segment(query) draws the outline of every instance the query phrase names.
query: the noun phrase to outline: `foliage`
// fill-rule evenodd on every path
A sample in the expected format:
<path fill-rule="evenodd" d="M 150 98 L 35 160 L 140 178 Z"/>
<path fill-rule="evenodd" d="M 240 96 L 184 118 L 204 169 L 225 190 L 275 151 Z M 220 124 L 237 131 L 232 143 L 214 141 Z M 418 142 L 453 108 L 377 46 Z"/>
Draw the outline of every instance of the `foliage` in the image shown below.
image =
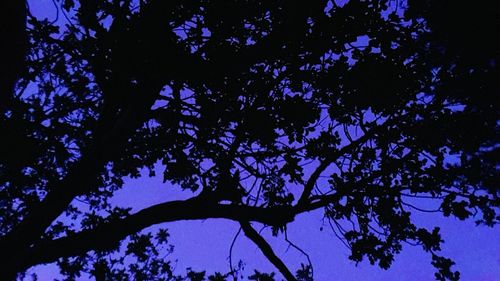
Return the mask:
<path fill-rule="evenodd" d="M 335 233 L 352 249 L 350 258 L 357 262 L 364 260 L 388 269 L 405 242 L 418 244 L 431 255 L 437 280 L 456 280 L 460 275 L 451 271 L 452 261 L 439 255 L 441 239 L 438 228 L 431 230 L 413 224 L 413 212 L 430 211 L 463 219 L 474 217 L 478 224 L 494 225 L 499 221 L 498 138 L 499 43 L 489 39 L 499 30 L 497 2 L 470 7 L 465 1 L 316 1 L 312 2 L 247 0 L 213 1 L 134 1 L 130 0 L 80 1 L 64 0 L 60 9 L 67 18 L 64 24 L 28 16 L 29 50 L 24 73 L 19 77 L 15 93 L 1 92 L 12 101 L 0 111 L 0 128 L 4 145 L 0 147 L 0 248 L 7 249 L 0 257 L 2 276 L 15 276 L 32 266 L 56 261 L 69 280 L 82 274 L 117 280 L 222 280 L 234 275 L 188 271 L 186 277 L 176 276 L 161 256 L 171 251 L 164 230 L 154 235 L 141 232 L 144 228 L 164 222 L 192 219 L 223 218 L 246 224 L 253 222 L 272 226 L 279 237 L 296 215 L 321 208 Z M 154 176 L 159 165 L 166 187 L 192 190 L 193 199 L 163 203 L 133 213 L 109 202 L 116 191 L 122 188 L 125 177 L 139 177 L 145 168 Z M 312 268 L 305 266 L 296 273 L 299 280 L 312 280 Z M 249 280 L 272 280 L 274 275 L 256 271 Z M 291 272 L 259 245 L 281 273 Z M 462 21 L 480 14 L 479 20 Z"/>

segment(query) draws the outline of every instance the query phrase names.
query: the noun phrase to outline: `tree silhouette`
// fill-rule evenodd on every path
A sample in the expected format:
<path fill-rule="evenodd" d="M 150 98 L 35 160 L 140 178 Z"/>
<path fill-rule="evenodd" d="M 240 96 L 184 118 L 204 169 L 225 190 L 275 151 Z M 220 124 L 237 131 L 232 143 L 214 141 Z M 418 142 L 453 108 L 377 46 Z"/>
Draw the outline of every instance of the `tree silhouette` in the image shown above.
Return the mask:
<path fill-rule="evenodd" d="M 0 58 L 2 62 L 0 69 L 0 112 L 3 112 L 10 103 L 12 99 L 10 93 L 12 93 L 16 82 L 19 78 L 23 69 L 27 46 L 26 25 L 26 16 L 27 10 L 24 1 L 11 1 L 4 4 L 3 9 L 7 16 L 3 16 L 0 20 L 0 38 L 2 38 L 1 56 Z"/>
<path fill-rule="evenodd" d="M 23 42 L 25 31 L 29 42 L 26 69 L 7 71 L 2 64 L 0 129 L 4 145 L 0 146 L 0 275 L 13 280 L 34 265 L 56 262 L 69 281 L 85 272 L 101 280 L 204 280 L 206 273 L 189 271 L 185 277 L 176 276 L 162 255 L 171 251 L 166 230 L 146 234 L 142 229 L 165 222 L 219 218 L 238 221 L 244 234 L 256 244 L 287 280 L 312 280 L 310 266 L 290 270 L 252 225 L 258 223 L 272 227 L 275 236 L 282 236 L 297 215 L 320 209 L 336 233 L 351 250 L 350 260 L 366 260 L 388 269 L 403 242 L 415 243 L 431 254 L 437 280 L 456 280 L 460 276 L 449 268 L 454 262 L 439 255 L 440 243 L 439 228 L 428 229 L 414 225 L 410 212 L 433 211 L 462 219 L 473 217 L 480 223 L 492 226 L 499 221 L 498 158 L 498 138 L 499 42 L 491 38 L 499 29 L 499 3 L 469 6 L 465 1 L 270 1 L 248 0 L 208 1 L 112 0 L 79 2 L 64 0 L 60 12 L 67 18 L 65 26 L 29 16 L 26 31 L 20 30 L 4 42 Z M 167 201 L 133 213 L 108 201 L 122 186 L 124 177 L 138 177 L 145 168 L 155 177 L 155 164 L 162 166 L 164 181 L 172 188 L 192 190 L 191 200 Z M 2 56 L 12 58 L 14 67 L 22 65 L 23 49 L 10 48 Z M 257 272 L 249 280 L 274 280 L 276 275 Z M 210 276 L 208 280 L 225 280 L 236 275 L 232 272 Z M 435 210 L 422 209 L 420 202 L 431 202 Z"/>

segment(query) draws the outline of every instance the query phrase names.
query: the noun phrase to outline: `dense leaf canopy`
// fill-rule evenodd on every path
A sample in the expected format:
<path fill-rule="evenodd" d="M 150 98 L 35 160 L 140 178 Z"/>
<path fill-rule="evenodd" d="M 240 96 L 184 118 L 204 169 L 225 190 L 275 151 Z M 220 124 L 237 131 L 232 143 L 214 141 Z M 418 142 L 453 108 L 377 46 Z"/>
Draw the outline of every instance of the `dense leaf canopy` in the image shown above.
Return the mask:
<path fill-rule="evenodd" d="M 438 228 L 428 229 L 413 224 L 411 213 L 433 211 L 462 219 L 473 217 L 480 224 L 493 225 L 499 221 L 498 156 L 498 109 L 500 41 L 491 39 L 500 29 L 499 3 L 470 4 L 463 1 L 267 1 L 256 0 L 200 1 L 121 0 L 89 1 L 58 1 L 60 18 L 56 23 L 28 15 L 25 35 L 17 37 L 15 44 L 27 38 L 27 58 L 14 90 L 2 73 L 0 127 L 3 144 L 0 148 L 0 247 L 1 275 L 15 277 L 34 265 L 56 262 L 68 280 L 87 273 L 100 280 L 204 280 L 205 273 L 191 271 L 184 277 L 177 275 L 162 257 L 171 251 L 166 230 L 150 233 L 141 230 L 163 222 L 216 218 L 238 221 L 245 235 L 254 242 L 287 280 L 312 280 L 310 266 L 289 270 L 251 224 L 259 223 L 273 227 L 273 233 L 280 237 L 297 215 L 321 208 L 336 235 L 352 250 L 350 260 L 366 260 L 388 269 L 404 242 L 420 245 L 432 258 L 438 280 L 459 278 L 450 268 L 452 261 L 439 255 L 441 239 Z M 192 190 L 193 198 L 183 201 L 168 201 L 133 213 L 108 201 L 128 177 L 140 177 L 144 168 L 165 181 L 165 188 Z M 255 271 L 249 280 L 274 280 L 277 275 Z M 209 280 L 225 280 L 236 274 L 214 274 Z"/>

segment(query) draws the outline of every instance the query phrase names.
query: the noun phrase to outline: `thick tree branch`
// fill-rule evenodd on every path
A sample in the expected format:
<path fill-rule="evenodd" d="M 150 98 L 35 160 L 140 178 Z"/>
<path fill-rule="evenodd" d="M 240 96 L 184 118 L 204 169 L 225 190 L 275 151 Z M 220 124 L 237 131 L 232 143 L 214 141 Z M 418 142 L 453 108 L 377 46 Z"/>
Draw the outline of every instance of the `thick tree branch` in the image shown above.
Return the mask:
<path fill-rule="evenodd" d="M 125 122 L 111 122 L 113 116 L 109 116 L 102 121 L 97 131 L 103 131 L 104 136 L 94 136 L 95 143 L 92 148 L 87 150 L 83 156 L 81 161 L 72 167 L 65 178 L 60 181 L 51 184 L 52 189 L 40 204 L 34 207 L 18 226 L 10 233 L 0 241 L 0 246 L 18 249 L 25 249 L 31 245 L 36 244 L 43 232 L 65 209 L 75 196 L 88 192 L 95 185 L 94 182 L 100 173 L 105 162 L 110 160 L 109 151 L 116 151 L 141 122 L 144 110 L 150 107 L 139 108 L 136 101 L 131 101 L 131 108 L 125 108 L 125 112 L 133 112 Z M 213 74 L 223 78 L 229 73 L 238 73 L 246 69 L 262 57 L 261 50 L 272 48 L 269 44 L 279 47 L 283 38 L 279 38 L 281 33 L 276 33 L 276 38 L 269 37 L 268 42 L 259 47 L 250 47 L 243 53 L 238 52 L 221 62 L 203 60 L 183 50 L 168 33 L 157 34 L 153 37 L 144 36 L 145 32 L 164 23 L 175 4 L 161 1 L 153 1 L 150 7 L 146 8 L 131 32 L 136 37 L 145 39 L 140 41 L 142 45 L 137 45 L 148 58 L 137 58 L 145 64 L 141 68 L 139 80 L 148 80 L 142 86 L 149 84 L 146 88 L 155 88 L 172 79 L 187 79 L 187 77 L 203 77 L 203 79 L 214 79 Z M 122 91 L 131 85 L 119 85 Z M 145 94 L 141 95 L 141 101 L 146 100 L 142 97 L 151 95 Z M 109 135 L 107 128 L 116 133 Z M 233 69 L 235 65 L 239 65 L 238 69 Z M 167 65 L 177 65 L 173 68 Z M 160 87 L 153 92 L 159 92 Z M 117 91 L 115 88 L 107 91 Z M 241 63 L 234 64 L 235 60 Z M 138 103 L 143 106 L 143 101 Z M 108 124 L 113 124 L 110 129 Z M 142 92 L 152 92 L 147 90 Z"/>
<path fill-rule="evenodd" d="M 90 230 L 86 230 L 69 236 L 49 241 L 43 241 L 30 251 L 24 264 L 28 267 L 37 264 L 53 262 L 61 257 L 80 255 L 92 250 L 105 250 L 115 248 L 120 240 L 147 227 L 160 223 L 185 220 L 196 220 L 214 218 L 222 218 L 237 221 L 257 221 L 269 225 L 282 225 L 294 220 L 295 213 L 291 207 L 282 207 L 264 208 L 236 205 L 227 205 L 215 203 L 208 203 L 202 198 L 197 197 L 186 201 L 174 201 L 156 205 L 142 210 L 123 219 L 109 222 Z"/>
<path fill-rule="evenodd" d="M 11 249 L 20 253 L 32 245 L 36 244 L 46 229 L 67 207 L 76 196 L 83 194 L 95 188 L 98 177 L 102 171 L 106 162 L 112 159 L 113 155 L 121 150 L 122 146 L 127 140 L 129 135 L 135 131 L 138 126 L 142 123 L 143 119 L 142 115 L 145 110 L 149 109 L 154 101 L 151 97 L 162 89 L 159 85 L 151 83 L 147 85 L 145 83 L 143 94 L 136 99 L 133 107 L 131 106 L 115 123 L 110 130 L 97 133 L 91 146 L 85 150 L 81 159 L 70 168 L 66 176 L 59 181 L 51 184 L 52 189 L 43 200 L 43 201 L 32 207 L 29 213 L 17 227 L 7 235 L 0 239 L 0 248 L 7 249 Z M 16 258 L 21 259 L 25 258 L 20 255 L 16 256 L 11 256 L 11 262 L 15 262 Z"/>
<path fill-rule="evenodd" d="M 240 221 L 240 224 L 246 236 L 256 244 L 262 252 L 268 259 L 282 274 L 288 281 L 296 281 L 296 279 L 284 263 L 274 252 L 271 247 L 267 242 L 256 230 L 252 228 L 249 222 L 245 221 Z"/>

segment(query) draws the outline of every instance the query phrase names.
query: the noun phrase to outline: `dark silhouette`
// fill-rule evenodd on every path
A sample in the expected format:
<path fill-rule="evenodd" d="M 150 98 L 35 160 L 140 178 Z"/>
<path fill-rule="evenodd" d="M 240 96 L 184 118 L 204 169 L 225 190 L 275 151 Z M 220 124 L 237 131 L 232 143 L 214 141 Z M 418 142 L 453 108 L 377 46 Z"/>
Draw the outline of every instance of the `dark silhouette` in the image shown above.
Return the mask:
<path fill-rule="evenodd" d="M 2 41 L 0 48 L 0 113 L 2 113 L 11 102 L 15 84 L 20 77 L 24 64 L 27 46 L 26 23 L 27 10 L 24 1 L 8 1 L 3 5 L 2 10 L 4 14 L 0 19 L 0 37 Z"/>
<path fill-rule="evenodd" d="M 172 221 L 223 218 L 239 222 L 244 234 L 253 241 L 287 280 L 312 280 L 311 264 L 296 270 L 288 269 L 251 223 L 271 226 L 275 235 L 282 236 L 297 215 L 321 208 L 339 238 L 352 250 L 351 260 L 366 260 L 388 269 L 403 242 L 417 243 L 431 256 L 438 280 L 458 280 L 459 274 L 451 270 L 452 261 L 439 255 L 440 229 L 426 229 L 413 224 L 410 212 L 433 211 L 462 219 L 473 217 L 480 223 L 492 226 L 499 221 L 498 144 L 499 41 L 491 38 L 500 31 L 498 2 L 472 5 L 464 1 L 311 1 L 160 1 L 62 1 L 60 14 L 67 17 L 65 26 L 30 17 L 25 30 L 26 10 L 16 9 L 15 32 L 2 28 L 2 48 L 1 91 L 0 133 L 4 144 L 0 148 L 0 277 L 13 280 L 33 265 L 56 262 L 68 280 L 87 272 L 98 280 L 183 280 L 161 256 L 170 251 L 165 229 L 154 234 L 141 231 L 148 226 Z M 168 201 L 133 213 L 108 203 L 114 192 L 122 187 L 124 177 L 138 177 L 144 168 L 153 176 L 160 165 L 167 187 L 193 190 L 193 198 L 183 201 Z M 250 280 L 274 280 L 274 275 L 256 271 Z M 204 280 L 206 273 L 189 271 L 185 279 Z M 210 280 L 230 280 L 236 271 L 225 274 L 215 273 Z M 431 211 L 418 207 L 421 200 L 436 207 Z M 26 35 L 30 41 L 26 58 L 24 48 Z"/>

